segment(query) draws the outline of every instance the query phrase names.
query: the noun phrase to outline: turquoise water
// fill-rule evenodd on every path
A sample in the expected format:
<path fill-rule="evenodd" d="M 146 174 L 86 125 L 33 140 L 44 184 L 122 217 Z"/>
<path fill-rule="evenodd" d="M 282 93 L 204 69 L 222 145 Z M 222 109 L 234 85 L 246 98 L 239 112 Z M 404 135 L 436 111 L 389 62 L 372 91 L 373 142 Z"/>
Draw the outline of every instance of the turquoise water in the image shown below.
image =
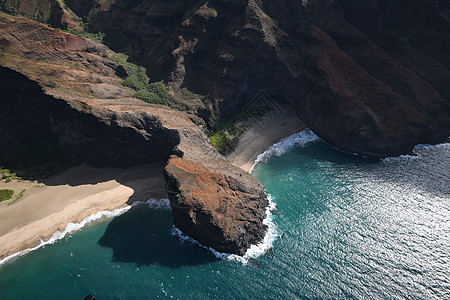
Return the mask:
<path fill-rule="evenodd" d="M 450 145 L 416 148 L 417 157 L 404 157 L 390 160 L 374 161 L 341 153 L 321 141 L 303 148 L 297 148 L 279 157 L 274 156 L 254 169 L 253 174 L 263 182 L 278 208 L 273 217 L 279 235 L 268 253 L 244 264 L 237 261 L 219 260 L 207 250 L 172 235 L 171 210 L 138 206 L 111 220 L 90 225 L 69 237 L 35 251 L 0 267 L 0 299 L 82 299 L 89 293 L 100 299 L 287 299 L 310 298 L 340 299 L 344 298 L 397 299 L 442 299 L 450 297 Z"/>

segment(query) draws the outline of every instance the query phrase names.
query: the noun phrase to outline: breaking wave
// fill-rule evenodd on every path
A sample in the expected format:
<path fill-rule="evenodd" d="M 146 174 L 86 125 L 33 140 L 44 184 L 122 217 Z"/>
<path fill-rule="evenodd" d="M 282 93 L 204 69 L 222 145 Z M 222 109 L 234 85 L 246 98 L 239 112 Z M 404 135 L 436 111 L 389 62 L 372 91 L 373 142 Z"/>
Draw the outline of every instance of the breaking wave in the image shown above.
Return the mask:
<path fill-rule="evenodd" d="M 261 242 L 256 245 L 251 245 L 250 247 L 243 256 L 241 256 L 234 254 L 222 253 L 210 247 L 206 247 L 197 241 L 187 236 L 180 230 L 174 226 L 172 226 L 171 234 L 178 237 L 184 242 L 188 242 L 206 249 L 218 259 L 227 260 L 235 260 L 247 264 L 250 259 L 254 259 L 264 254 L 273 247 L 273 242 L 277 239 L 278 233 L 276 226 L 273 222 L 273 213 L 276 209 L 276 204 L 272 201 L 272 197 L 268 195 L 269 204 L 266 209 L 266 217 L 262 223 L 268 226 L 267 232 L 264 238 Z"/>
<path fill-rule="evenodd" d="M 46 245 L 52 244 L 57 241 L 71 234 L 80 230 L 87 225 L 92 223 L 99 222 L 104 220 L 113 218 L 122 214 L 126 212 L 132 208 L 145 205 L 152 209 L 156 209 L 167 210 L 171 209 L 170 203 L 168 199 L 163 199 L 159 200 L 152 198 L 146 201 L 138 201 L 134 202 L 131 206 L 127 206 L 110 211 L 101 211 L 91 215 L 87 217 L 78 223 L 69 223 L 62 232 L 57 230 L 47 241 L 41 240 L 37 246 L 20 251 L 0 260 L 0 266 L 14 259 L 33 251 L 38 249 Z"/>
<path fill-rule="evenodd" d="M 274 155 L 276 156 L 280 156 L 286 153 L 296 146 L 304 147 L 312 143 L 320 140 L 320 138 L 309 129 L 304 129 L 306 130 L 301 131 L 283 139 L 279 142 L 273 145 L 267 150 L 263 153 L 259 155 L 256 159 L 250 170 L 250 174 L 253 169 L 257 164 L 261 162 L 265 162 Z"/>
<path fill-rule="evenodd" d="M 146 206 L 151 209 L 170 210 L 171 210 L 171 206 L 169 200 L 167 199 L 163 199 L 157 200 L 159 199 L 150 198 L 149 200 L 145 201 L 135 201 L 132 205 L 132 207 L 145 206 Z"/>
<path fill-rule="evenodd" d="M 94 222 L 98 222 L 107 219 L 109 219 L 122 214 L 129 210 L 131 207 L 128 206 L 116 209 L 112 211 L 101 211 L 87 217 L 78 223 L 69 223 L 62 232 L 58 230 L 46 241 L 42 240 L 40 242 L 37 246 L 20 251 L 0 260 L 0 266 L 14 259 L 33 251 L 38 249 L 46 245 L 52 244 L 68 235 L 80 230 L 87 225 Z"/>
<path fill-rule="evenodd" d="M 415 159 L 420 158 L 423 152 L 424 151 L 431 150 L 435 150 L 447 147 L 450 145 L 450 143 L 441 143 L 439 144 L 434 145 L 426 144 L 420 144 L 416 145 L 412 151 L 413 154 L 409 154 L 392 157 L 389 157 L 382 159 L 387 162 L 405 159 Z"/>

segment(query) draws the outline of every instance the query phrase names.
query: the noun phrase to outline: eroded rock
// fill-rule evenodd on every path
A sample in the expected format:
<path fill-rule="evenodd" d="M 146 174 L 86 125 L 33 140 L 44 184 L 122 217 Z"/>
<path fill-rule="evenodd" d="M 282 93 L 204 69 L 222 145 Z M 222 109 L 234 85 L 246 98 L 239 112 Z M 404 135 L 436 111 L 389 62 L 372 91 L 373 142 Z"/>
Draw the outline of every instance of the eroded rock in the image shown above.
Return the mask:
<path fill-rule="evenodd" d="M 2 57 L 0 69 L 0 85 L 3 95 L 0 99 L 0 158 L 8 149 L 33 144 L 50 135 L 56 137 L 69 156 L 76 162 L 82 162 L 97 166 L 115 166 L 124 167 L 156 161 L 168 161 L 165 173 L 168 194 L 172 205 L 175 225 L 186 234 L 205 245 L 227 253 L 243 254 L 251 244 L 260 242 L 265 235 L 266 227 L 263 222 L 268 201 L 261 183 L 249 174 L 232 165 L 212 147 L 201 127 L 203 123 L 198 117 L 157 105 L 148 104 L 138 99 L 122 97 L 128 92 L 121 84 L 121 79 L 115 75 L 115 66 L 107 57 L 109 49 L 100 44 L 51 29 L 24 19 L 23 23 L 0 24 L 0 36 L 4 42 L 0 46 L 7 54 Z"/>

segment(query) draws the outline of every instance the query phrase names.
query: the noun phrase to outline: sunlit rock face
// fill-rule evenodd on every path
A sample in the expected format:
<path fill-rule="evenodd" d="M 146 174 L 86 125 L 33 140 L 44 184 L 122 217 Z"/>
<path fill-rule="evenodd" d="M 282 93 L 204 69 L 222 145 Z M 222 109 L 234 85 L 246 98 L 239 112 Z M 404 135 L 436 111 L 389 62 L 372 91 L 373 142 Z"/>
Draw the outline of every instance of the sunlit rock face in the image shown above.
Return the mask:
<path fill-rule="evenodd" d="M 234 166 L 212 147 L 203 129 L 205 123 L 196 116 L 171 109 L 165 106 L 150 104 L 131 97 L 135 93 L 121 85 L 122 79 L 117 76 L 117 65 L 110 59 L 111 51 L 105 46 L 99 43 L 59 31 L 23 18 L 7 17 L 10 22 L 0 25 L 0 46 L 2 50 L 0 70 L 0 87 L 2 91 L 0 117 L 0 159 L 10 149 L 33 146 L 50 136 L 55 138 L 69 157 L 75 162 L 99 166 L 127 167 L 157 161 L 167 162 L 165 173 L 168 194 L 173 208 L 174 224 L 187 235 L 196 239 L 204 245 L 228 253 L 244 254 L 251 244 L 257 244 L 263 239 L 268 227 L 263 222 L 268 201 L 263 185 L 248 173 Z"/>
<path fill-rule="evenodd" d="M 164 79 L 171 89 L 171 106 L 199 115 L 211 127 L 222 116 L 247 106 L 255 94 L 262 91 L 278 102 L 287 101 L 294 105 L 299 116 L 306 125 L 328 142 L 344 150 L 379 157 L 409 152 L 416 143 L 436 143 L 448 137 L 450 130 L 450 55 L 448 51 L 450 40 L 449 4 L 445 1 L 400 1 L 314 0 L 304 1 L 292 0 L 258 1 L 254 0 L 166 1 L 155 0 L 133 1 L 118 0 L 109 5 L 85 0 L 71 0 L 70 4 L 74 11 L 87 18 L 95 29 L 106 32 L 105 41 L 112 47 L 130 54 L 147 65 L 151 76 L 155 80 Z"/>

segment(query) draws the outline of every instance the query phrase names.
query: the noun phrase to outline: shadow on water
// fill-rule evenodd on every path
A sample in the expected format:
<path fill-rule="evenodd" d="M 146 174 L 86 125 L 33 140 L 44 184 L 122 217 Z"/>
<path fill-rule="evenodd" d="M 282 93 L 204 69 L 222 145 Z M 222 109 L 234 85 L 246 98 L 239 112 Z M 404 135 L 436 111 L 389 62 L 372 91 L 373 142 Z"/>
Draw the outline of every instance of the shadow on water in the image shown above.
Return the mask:
<path fill-rule="evenodd" d="M 124 214 L 117 217 L 110 222 L 104 234 L 97 243 L 101 246 L 111 248 L 113 252 L 112 260 L 120 262 L 135 263 L 139 266 L 158 264 L 172 268 L 177 268 L 185 266 L 211 263 L 218 260 L 207 250 L 188 241 L 183 241 L 170 233 L 173 225 L 171 211 L 169 210 L 153 209 L 143 206 L 132 207 L 132 208 Z"/>

